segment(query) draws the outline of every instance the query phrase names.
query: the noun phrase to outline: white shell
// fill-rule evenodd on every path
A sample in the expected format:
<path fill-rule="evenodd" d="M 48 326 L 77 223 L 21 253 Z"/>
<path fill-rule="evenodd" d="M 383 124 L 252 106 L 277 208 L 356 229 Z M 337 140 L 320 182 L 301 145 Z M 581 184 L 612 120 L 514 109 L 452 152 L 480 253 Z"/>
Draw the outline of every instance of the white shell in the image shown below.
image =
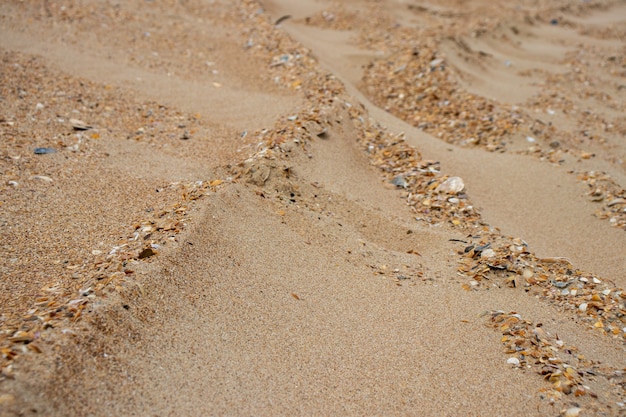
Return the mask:
<path fill-rule="evenodd" d="M 579 416 L 582 409 L 577 407 L 571 407 L 573 408 L 569 408 L 564 414 L 564 417 L 577 417 Z"/>
<path fill-rule="evenodd" d="M 507 364 L 512 364 L 510 365 L 519 366 L 520 364 L 520 363 L 519 359 L 515 357 L 512 357 L 507 360 Z"/>
<path fill-rule="evenodd" d="M 465 186 L 463 180 L 459 177 L 450 177 L 442 183 L 435 190 L 440 193 L 444 193 L 456 195 L 463 190 Z"/>

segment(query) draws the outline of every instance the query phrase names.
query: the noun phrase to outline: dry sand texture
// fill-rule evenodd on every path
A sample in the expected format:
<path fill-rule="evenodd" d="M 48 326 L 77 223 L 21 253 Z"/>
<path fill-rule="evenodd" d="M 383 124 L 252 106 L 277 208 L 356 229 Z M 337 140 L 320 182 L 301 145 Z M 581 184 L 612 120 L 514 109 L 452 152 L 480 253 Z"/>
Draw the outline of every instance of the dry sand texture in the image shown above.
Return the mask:
<path fill-rule="evenodd" d="M 0 3 L 0 415 L 190 415 L 379 415 L 558 416 L 624 415 L 626 411 L 626 191 L 626 4 L 622 1 L 389 0 L 83 1 L 28 0 Z"/>

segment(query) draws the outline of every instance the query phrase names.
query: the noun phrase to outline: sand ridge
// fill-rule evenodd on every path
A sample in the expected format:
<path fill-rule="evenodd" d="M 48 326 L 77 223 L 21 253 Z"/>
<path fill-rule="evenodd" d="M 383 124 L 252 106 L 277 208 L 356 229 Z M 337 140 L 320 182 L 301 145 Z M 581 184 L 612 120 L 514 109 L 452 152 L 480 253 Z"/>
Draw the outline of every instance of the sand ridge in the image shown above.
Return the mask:
<path fill-rule="evenodd" d="M 623 411 L 623 330 L 620 326 L 625 248 L 623 230 L 593 215 L 598 204 L 609 204 L 607 188 L 602 200 L 588 201 L 585 184 L 566 170 L 593 170 L 617 165 L 601 145 L 593 158 L 582 158 L 579 147 L 566 148 L 564 166 L 557 168 L 531 151 L 497 153 L 441 141 L 385 112 L 362 81 L 362 65 L 391 52 L 364 50 L 354 42 L 363 16 L 386 22 L 427 22 L 471 16 L 472 9 L 454 12 L 459 5 L 415 8 L 414 21 L 402 2 L 389 2 L 387 14 L 354 1 L 344 3 L 237 2 L 208 4 L 196 2 L 141 5 L 133 2 L 108 8 L 96 2 L 61 7 L 55 3 L 3 5 L 3 78 L 8 81 L 3 108 L 3 194 L 4 224 L 14 237 L 2 250 L 14 254 L 2 265 L 4 282 L 21 300 L 2 309 L 3 351 L 0 410 L 9 415 L 145 415 L 284 415 L 288 414 L 475 415 L 617 415 Z M 436 188 L 453 175 L 462 176 L 467 189 L 451 196 L 438 192 Z M 350 17 L 341 36 L 332 35 L 337 28 L 308 29 L 320 17 L 331 26 L 337 24 L 328 16 Z M 559 23 L 580 19 L 577 9 L 545 7 L 545 14 L 559 9 Z M 110 63 L 97 70 L 87 64 L 68 65 L 69 59 L 113 63 L 119 70 L 111 77 Z M 71 114 L 95 126 L 82 134 L 66 122 Z M 30 154 L 40 144 L 56 148 L 47 160 Z M 24 262 L 26 253 L 45 247 L 39 264 Z M 545 72 L 562 63 L 556 57 L 546 66 L 540 56 L 530 55 Z M 57 243 L 65 222 L 81 230 Z M 16 216 L 38 210 L 40 221 L 22 222 Z M 609 184 L 619 190 L 619 168 Z M 520 77 L 498 81 L 514 88 Z M 9 24 L 9 17 L 29 22 L 26 26 Z M 36 279 L 22 279 L 37 268 L 42 270 Z M 34 237 L 20 238 L 25 230 L 38 230 Z M 273 24 L 283 15 L 292 15 L 276 28 Z M 378 40 L 393 48 L 393 36 Z M 32 194 L 49 205 L 33 205 Z M 496 11 L 506 23 L 507 9 Z M 83 39 L 84 28 L 97 28 Z M 110 26 L 121 29 L 109 37 Z"/>

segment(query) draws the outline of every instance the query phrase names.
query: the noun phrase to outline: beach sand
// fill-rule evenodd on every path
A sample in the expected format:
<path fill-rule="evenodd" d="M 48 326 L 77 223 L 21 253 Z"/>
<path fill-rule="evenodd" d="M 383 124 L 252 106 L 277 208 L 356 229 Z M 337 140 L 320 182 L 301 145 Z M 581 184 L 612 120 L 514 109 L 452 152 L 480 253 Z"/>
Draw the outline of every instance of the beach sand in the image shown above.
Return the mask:
<path fill-rule="evenodd" d="M 27 0 L 0 4 L 0 416 L 255 415 L 585 416 L 626 414 L 626 140 L 626 4 L 622 1 L 469 1 L 349 0 L 130 1 L 126 2 Z"/>

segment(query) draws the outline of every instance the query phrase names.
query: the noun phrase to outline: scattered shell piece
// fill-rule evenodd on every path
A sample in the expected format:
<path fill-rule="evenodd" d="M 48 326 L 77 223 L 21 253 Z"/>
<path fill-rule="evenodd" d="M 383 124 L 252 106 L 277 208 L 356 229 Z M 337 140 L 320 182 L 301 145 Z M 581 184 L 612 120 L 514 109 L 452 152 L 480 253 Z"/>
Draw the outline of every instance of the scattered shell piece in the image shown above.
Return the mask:
<path fill-rule="evenodd" d="M 69 121 L 70 124 L 74 130 L 88 130 L 93 128 L 89 125 L 83 121 L 79 119 L 70 118 Z"/>
<path fill-rule="evenodd" d="M 463 180 L 459 177 L 450 177 L 442 183 L 436 188 L 436 192 L 456 195 L 462 191 L 465 186 Z"/>
<path fill-rule="evenodd" d="M 1 394 L 0 397 L 0 406 L 10 406 L 15 403 L 15 398 L 13 395 L 9 394 Z"/>
<path fill-rule="evenodd" d="M 566 410 L 563 415 L 565 417 L 578 417 L 580 414 L 582 410 L 581 408 L 577 407 L 573 407 Z"/>
<path fill-rule="evenodd" d="M 47 176 L 39 175 L 34 175 L 36 176 L 32 176 L 31 179 L 40 180 L 47 182 L 53 182 L 53 179 Z"/>
<path fill-rule="evenodd" d="M 23 331 L 17 331 L 13 336 L 9 337 L 9 340 L 13 342 L 30 342 L 34 340 L 34 337 L 32 333 Z"/>
<path fill-rule="evenodd" d="M 157 254 L 156 253 L 151 247 L 149 247 L 144 249 L 139 253 L 138 258 L 139 259 L 143 259 L 151 257 Z"/>
<path fill-rule="evenodd" d="M 405 176 L 397 176 L 393 178 L 391 182 L 392 184 L 402 188 L 407 188 L 409 184 L 408 183 L 404 177 Z"/>
<path fill-rule="evenodd" d="M 622 198 L 617 198 L 612 200 L 606 204 L 608 207 L 612 207 L 619 204 L 626 204 L 626 199 Z"/>
<path fill-rule="evenodd" d="M 510 364 L 516 366 L 520 366 L 520 361 L 519 359 L 515 357 L 512 357 L 507 359 L 507 364 Z"/>

